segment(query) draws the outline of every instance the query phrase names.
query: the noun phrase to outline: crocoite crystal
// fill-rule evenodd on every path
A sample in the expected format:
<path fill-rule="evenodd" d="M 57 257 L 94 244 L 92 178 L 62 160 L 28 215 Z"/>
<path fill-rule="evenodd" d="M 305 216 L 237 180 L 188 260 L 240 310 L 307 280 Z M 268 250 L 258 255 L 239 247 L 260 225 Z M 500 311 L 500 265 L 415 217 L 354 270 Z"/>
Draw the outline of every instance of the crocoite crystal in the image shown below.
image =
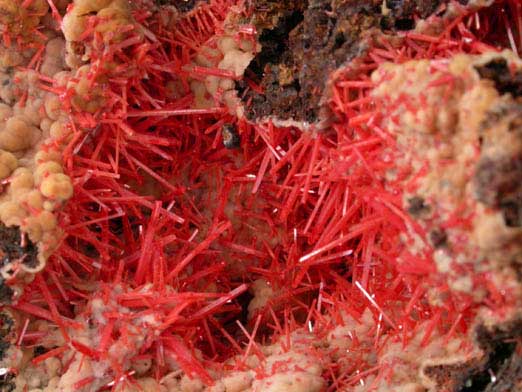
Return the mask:
<path fill-rule="evenodd" d="M 0 168 L 4 174 L 0 199 L 2 270 L 0 333 L 1 386 L 19 391 L 156 391 L 197 392 L 518 390 L 521 289 L 522 71 L 522 5 L 516 0 L 478 1 L 227 1 L 20 0 L 0 2 L 3 43 L 0 48 L 1 96 L 7 122 L 0 132 Z M 20 187 L 35 197 L 22 200 L 12 195 Z M 22 115 L 28 118 L 17 128 L 7 123 Z M 37 244 L 39 268 L 26 265 L 35 258 Z"/>

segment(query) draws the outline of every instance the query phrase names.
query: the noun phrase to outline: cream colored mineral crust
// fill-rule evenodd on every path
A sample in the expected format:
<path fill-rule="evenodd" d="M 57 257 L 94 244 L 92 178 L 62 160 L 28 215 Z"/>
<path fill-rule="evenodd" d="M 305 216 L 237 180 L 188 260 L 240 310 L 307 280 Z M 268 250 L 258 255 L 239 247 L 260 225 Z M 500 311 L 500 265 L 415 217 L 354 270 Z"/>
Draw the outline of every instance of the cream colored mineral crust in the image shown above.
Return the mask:
<path fill-rule="evenodd" d="M 82 36 L 85 32 L 88 15 L 96 13 L 102 22 L 96 25 L 95 30 L 112 43 L 122 38 L 117 34 L 120 28 L 131 23 L 129 2 L 122 0 L 96 1 L 76 0 L 62 21 L 63 39 L 51 30 L 44 32 L 48 38 L 38 72 L 25 69 L 29 63 L 34 51 L 21 56 L 10 48 L 0 47 L 0 78 L 7 81 L 0 90 L 0 178 L 5 186 L 0 197 L 0 219 L 8 226 L 19 226 L 30 240 L 38 244 L 38 265 L 30 267 L 21 263 L 19 267 L 27 272 L 35 273 L 44 268 L 46 260 L 57 246 L 62 236 L 62 230 L 58 227 L 56 213 L 73 194 L 73 185 L 69 176 L 63 172 L 63 150 L 71 140 L 73 129 L 68 109 L 60 97 L 42 86 L 53 80 L 51 88 L 66 92 L 74 109 L 93 114 L 103 106 L 104 100 L 101 87 L 92 88 L 92 65 L 89 60 L 90 49 L 87 45 L 80 51 Z M 2 268 L 3 276 L 9 279 L 8 272 L 19 269 L 9 263 Z M 44 16 L 51 18 L 50 11 L 45 0 L 37 0 L 32 5 L 43 3 L 48 13 Z"/>
<path fill-rule="evenodd" d="M 2 185 L 0 196 L 0 219 L 6 226 L 19 226 L 22 232 L 38 246 L 38 264 L 29 266 L 21 260 L 13 260 L 2 267 L 1 272 L 4 279 L 8 279 L 21 270 L 30 273 L 35 273 L 43 268 L 47 259 L 59 242 L 62 234 L 57 225 L 56 213 L 73 194 L 72 180 L 64 173 L 62 151 L 68 141 L 67 136 L 70 132 L 64 126 L 68 121 L 57 96 L 43 88 L 49 80 L 66 71 L 66 66 L 63 60 L 65 52 L 65 41 L 49 28 L 53 22 L 50 16 L 48 4 L 45 0 L 34 0 L 28 10 L 20 6 L 21 1 L 0 2 L 1 19 L 11 34 L 19 34 L 26 39 L 40 39 L 39 44 L 44 45 L 38 72 L 28 69 L 33 58 L 38 53 L 33 49 L 20 51 L 14 42 L 8 47 L 4 44 L 0 45 L 0 78 L 2 82 L 0 89 L 0 178 Z M 40 38 L 26 34 L 41 23 L 47 27 Z M 62 133 L 56 132 L 59 127 Z"/>
<path fill-rule="evenodd" d="M 233 6 L 223 24 L 223 33 L 213 37 L 201 47 L 193 60 L 192 64 L 186 66 L 185 71 L 189 73 L 194 70 L 194 66 L 225 71 L 229 72 L 232 77 L 219 76 L 213 75 L 192 77 L 190 81 L 190 87 L 194 97 L 194 108 L 212 108 L 224 103 L 232 115 L 242 118 L 244 113 L 244 109 L 235 89 L 235 80 L 241 78 L 250 63 L 261 48 L 254 34 L 245 34 L 241 32 L 240 10 Z"/>
<path fill-rule="evenodd" d="M 21 260 L 12 260 L 0 269 L 3 279 L 9 279 L 19 273 L 31 274 L 40 271 L 63 237 L 63 233 L 57 222 L 57 214 L 74 192 L 71 178 L 64 171 L 64 150 L 71 141 L 74 131 L 87 132 L 93 129 L 97 124 L 72 124 L 71 109 L 87 113 L 95 113 L 103 107 L 104 101 L 102 76 L 93 87 L 93 78 L 98 77 L 94 71 L 99 64 L 91 64 L 91 48 L 83 39 L 89 15 L 96 13 L 100 21 L 93 29 L 103 37 L 107 46 L 124 38 L 120 30 L 133 23 L 130 4 L 123 0 L 93 1 L 78 0 L 71 4 L 67 1 L 53 1 L 62 13 L 69 4 L 68 11 L 59 27 L 46 0 L 31 1 L 29 8 L 23 8 L 20 1 L 0 2 L 0 21 L 11 35 L 22 38 L 22 45 L 42 45 L 41 55 L 34 49 L 20 50 L 15 42 L 10 45 L 0 44 L 0 182 L 0 221 L 7 226 L 17 226 L 38 248 L 38 264 L 29 265 Z M 25 33 L 38 26 L 44 26 L 39 35 Z M 103 66 L 105 72 L 114 65 L 108 60 Z M 58 27 L 62 28 L 63 35 L 55 31 Z"/>
<path fill-rule="evenodd" d="M 322 392 L 327 386 L 322 374 L 334 365 L 341 374 L 355 381 L 350 390 L 364 392 L 371 386 L 377 391 L 397 392 L 440 391 L 438 384 L 426 370 L 431 367 L 466 364 L 472 361 L 482 361 L 485 353 L 475 348 L 469 335 L 457 335 L 446 344 L 444 335 L 434 331 L 428 344 L 424 346 L 423 341 L 429 322 L 421 323 L 416 330 L 408 332 L 409 342 L 406 347 L 394 334 L 387 336 L 389 329 L 383 327 L 379 340 L 387 342 L 377 356 L 375 349 L 377 319 L 367 308 L 358 320 L 342 312 L 336 322 L 337 326 L 326 335 L 319 335 L 310 330 L 299 329 L 282 336 L 272 343 L 252 345 L 247 355 L 240 354 L 227 360 L 221 367 L 212 366 L 206 369 L 215 384 L 207 387 L 196 375 L 186 375 L 173 356 L 165 355 L 166 375 L 157 381 L 151 374 L 151 360 L 134 358 L 147 341 L 147 334 L 159 333 L 165 320 L 161 313 L 145 313 L 119 304 L 118 296 L 126 293 L 119 285 L 112 288 L 108 297 L 93 285 L 93 297 L 74 320 L 81 328 L 73 326 L 67 329 L 70 339 L 94 350 L 99 350 L 104 331 L 111 320 L 113 331 L 126 331 L 123 335 L 109 342 L 104 355 L 96 359 L 83 354 L 65 342 L 58 326 L 46 321 L 38 321 L 32 329 L 46 333 L 39 345 L 49 350 L 66 345 L 67 349 L 60 357 L 53 357 L 36 364 L 32 364 L 32 348 L 19 348 L 14 345 L 0 366 L 15 366 L 19 371 L 16 381 L 16 392 L 68 392 L 85 380 L 89 380 L 79 391 L 94 392 L 114 382 L 116 374 L 111 364 L 118 363 L 125 374 L 132 374 L 134 381 L 122 380 L 115 389 L 120 392 L 139 392 L 141 387 L 147 392 Z M 353 363 L 363 363 L 365 369 L 378 367 L 388 376 L 377 379 L 373 374 L 363 377 L 353 367 Z M 203 362 L 201 353 L 195 349 L 194 356 Z M 152 287 L 144 286 L 141 291 L 145 295 Z M 107 318 L 115 314 L 123 315 L 118 319 Z M 22 320 L 18 320 L 14 330 L 20 326 Z M 167 288 L 167 294 L 173 291 Z"/>
<path fill-rule="evenodd" d="M 404 206 L 425 231 L 427 239 L 421 238 L 411 226 L 408 252 L 419 256 L 428 246 L 434 249 L 433 255 L 438 271 L 448 277 L 448 283 L 452 289 L 472 294 L 478 302 L 485 293 L 472 279 L 481 272 L 491 272 L 493 281 L 505 281 L 511 263 L 520 263 L 522 252 L 522 227 L 507 220 L 506 213 L 496 199 L 503 191 L 493 180 L 517 173 L 509 171 L 510 163 L 516 164 L 522 152 L 521 102 L 509 93 L 503 94 L 497 90 L 494 81 L 480 76 L 478 69 L 494 61 L 504 61 L 513 73 L 522 71 L 522 62 L 511 51 L 499 53 L 492 52 L 479 56 L 457 55 L 447 60 L 427 60 L 411 61 L 401 65 L 385 64 L 373 73 L 372 79 L 376 86 L 373 92 L 379 110 L 383 115 L 382 126 L 396 138 L 399 152 L 396 156 L 396 167 L 412 167 L 412 173 L 402 182 L 406 188 Z M 398 176 L 395 168 L 388 173 L 391 182 Z M 491 184 L 483 179 L 492 175 Z"/>

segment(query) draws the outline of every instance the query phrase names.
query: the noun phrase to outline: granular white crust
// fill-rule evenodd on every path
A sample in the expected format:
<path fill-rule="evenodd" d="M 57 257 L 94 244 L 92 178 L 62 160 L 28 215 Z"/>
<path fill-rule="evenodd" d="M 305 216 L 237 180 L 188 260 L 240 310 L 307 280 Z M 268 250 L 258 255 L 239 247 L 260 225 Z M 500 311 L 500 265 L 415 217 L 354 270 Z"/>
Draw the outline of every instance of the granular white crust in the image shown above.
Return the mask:
<path fill-rule="evenodd" d="M 412 230 L 409 236 L 418 239 L 409 244 L 408 252 L 419 256 L 428 246 L 435 249 L 434 258 L 438 271 L 448 277 L 448 283 L 453 290 L 473 293 L 478 302 L 485 293 L 471 280 L 475 274 L 488 271 L 500 275 L 522 251 L 522 228 L 508 226 L 499 207 L 484 202 L 479 195 L 487 191 L 488 184 L 480 184 L 477 179 L 482 163 L 487 160 L 514 160 L 522 150 L 519 136 L 509 128 L 520 115 L 515 98 L 510 94 L 499 94 L 492 80 L 480 77 L 477 68 L 496 60 L 504 60 L 513 72 L 522 69 L 522 63 L 513 53 L 507 51 L 500 53 L 489 53 L 479 56 L 457 55 L 447 60 L 431 61 L 427 60 L 411 61 L 400 65 L 384 64 L 371 76 L 376 85 L 373 93 L 383 117 L 382 126 L 396 138 L 399 152 L 396 157 L 397 167 L 411 167 L 410 175 L 401 180 L 405 187 L 404 208 L 413 212 L 413 219 L 420 223 L 427 234 L 426 238 L 421 238 Z M 425 204 L 419 211 L 412 211 L 415 198 Z M 398 173 L 394 170 L 388 173 L 388 181 L 395 181 Z M 458 264 L 464 268 L 455 268 Z"/>
<path fill-rule="evenodd" d="M 57 129 L 68 122 L 66 113 L 62 110 L 58 97 L 54 94 L 40 87 L 45 83 L 39 75 L 45 78 L 51 78 L 67 69 L 64 62 L 65 42 L 50 30 L 45 30 L 40 39 L 48 41 L 39 44 L 44 45 L 41 60 L 40 74 L 27 68 L 37 51 L 30 49 L 18 53 L 14 43 L 9 47 L 0 44 L 0 79 L 4 80 L 0 88 L 0 177 L 3 187 L 0 197 L 0 219 L 6 226 L 19 226 L 39 248 L 38 262 L 37 266 L 19 265 L 24 272 L 34 273 L 44 268 L 46 260 L 60 241 L 61 231 L 57 226 L 56 211 L 72 196 L 73 188 L 70 178 L 63 173 L 62 160 L 62 149 L 66 142 L 69 131 L 64 129 L 58 134 Z M 21 20 L 25 28 L 29 29 L 49 12 L 46 0 L 32 1 L 31 7 L 37 7 L 37 11 L 26 13 L 18 4 L 12 9 L 1 3 L 0 8 L 5 11 L 3 18 Z M 3 270 L 17 270 L 8 264 Z M 32 20 L 38 15 L 38 21 Z M 26 35 L 26 39 L 35 38 Z M 14 4 L 19 2 L 2 2 Z"/>

